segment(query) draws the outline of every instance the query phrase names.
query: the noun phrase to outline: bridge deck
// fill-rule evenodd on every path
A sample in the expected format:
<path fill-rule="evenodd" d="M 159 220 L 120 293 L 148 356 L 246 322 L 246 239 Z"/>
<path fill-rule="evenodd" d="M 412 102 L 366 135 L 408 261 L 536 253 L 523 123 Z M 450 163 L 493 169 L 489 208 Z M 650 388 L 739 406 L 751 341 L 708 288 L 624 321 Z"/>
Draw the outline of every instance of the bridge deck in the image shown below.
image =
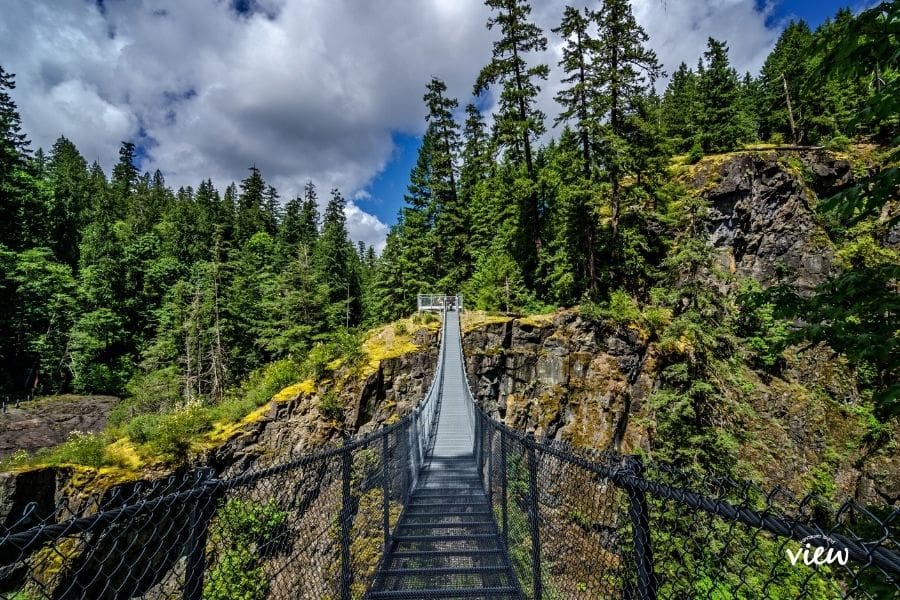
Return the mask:
<path fill-rule="evenodd" d="M 518 599 L 522 597 L 499 531 L 480 479 L 473 453 L 475 431 L 467 409 L 458 311 L 446 312 L 443 376 L 437 429 L 433 447 L 426 457 L 417 486 L 403 512 L 391 545 L 378 573 L 369 598 L 419 598 Z"/>

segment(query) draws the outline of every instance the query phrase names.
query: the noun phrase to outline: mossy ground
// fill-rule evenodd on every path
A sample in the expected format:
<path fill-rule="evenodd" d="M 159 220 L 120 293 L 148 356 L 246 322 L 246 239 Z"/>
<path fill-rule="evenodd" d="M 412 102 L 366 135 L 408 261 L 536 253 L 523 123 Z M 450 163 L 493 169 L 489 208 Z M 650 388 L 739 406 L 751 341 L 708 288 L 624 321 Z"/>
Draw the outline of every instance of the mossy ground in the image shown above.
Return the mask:
<path fill-rule="evenodd" d="M 342 356 L 331 360 L 325 372 L 318 378 L 309 377 L 289 385 L 276 387 L 277 392 L 264 392 L 284 376 L 274 364 L 263 370 L 249 388 L 215 406 L 188 406 L 164 416 L 177 426 L 183 420 L 191 420 L 200 414 L 200 425 L 186 430 L 179 441 L 184 455 L 176 458 L 151 443 L 142 443 L 131 439 L 124 426 L 112 427 L 101 433 L 84 435 L 55 447 L 47 448 L 31 455 L 20 452 L 0 462 L 0 472 L 20 472 L 49 467 L 73 468 L 74 476 L 71 484 L 76 488 L 104 489 L 112 485 L 136 479 L 150 472 L 163 472 L 192 455 L 213 449 L 240 435 L 270 412 L 271 403 L 285 403 L 300 397 L 314 395 L 319 388 L 330 388 L 351 377 L 366 377 L 377 370 L 381 361 L 420 350 L 414 340 L 423 330 L 433 334 L 441 326 L 438 318 L 415 315 L 372 330 L 362 336 L 362 358 L 350 366 Z"/>

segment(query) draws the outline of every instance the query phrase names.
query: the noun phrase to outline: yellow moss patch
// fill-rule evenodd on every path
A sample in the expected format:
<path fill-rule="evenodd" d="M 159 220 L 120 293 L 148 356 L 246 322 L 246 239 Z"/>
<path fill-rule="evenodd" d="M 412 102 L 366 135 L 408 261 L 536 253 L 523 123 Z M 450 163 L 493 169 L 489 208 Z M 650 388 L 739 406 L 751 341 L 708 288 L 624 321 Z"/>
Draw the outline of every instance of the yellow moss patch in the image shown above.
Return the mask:
<path fill-rule="evenodd" d="M 467 310 L 462 313 L 461 320 L 462 328 L 464 332 L 468 332 L 479 327 L 489 324 L 496 323 L 505 323 L 513 320 L 513 318 L 508 316 L 495 314 L 479 310 Z"/>
<path fill-rule="evenodd" d="M 412 318 L 405 318 L 375 329 L 368 333 L 362 345 L 362 349 L 368 359 L 364 368 L 364 375 L 376 371 L 380 362 L 387 359 L 395 358 L 421 349 L 413 342 L 413 336 L 420 330 L 436 331 L 440 326 L 440 322 L 436 321 L 425 324 L 415 323 Z"/>
<path fill-rule="evenodd" d="M 552 324 L 553 320 L 557 313 L 556 311 L 550 313 L 529 315 L 518 319 L 518 322 L 523 325 L 529 325 L 535 327 L 541 327 L 547 325 Z"/>
<path fill-rule="evenodd" d="M 135 446 L 129 438 L 123 437 L 108 445 L 105 449 L 105 454 L 104 458 L 121 469 L 130 470 L 134 470 L 138 469 L 142 466 L 143 462 Z"/>
<path fill-rule="evenodd" d="M 306 379 L 304 381 L 294 384 L 283 389 L 277 393 L 272 397 L 272 401 L 277 402 L 281 402 L 290 400 L 302 394 L 312 394 L 315 390 L 315 381 L 312 379 Z"/>
<path fill-rule="evenodd" d="M 269 405 L 268 403 L 253 411 L 237 422 L 224 422 L 218 421 L 213 423 L 211 431 L 205 433 L 199 441 L 193 446 L 196 448 L 208 448 L 217 446 L 231 438 L 238 433 L 245 427 L 259 420 L 268 412 Z"/>

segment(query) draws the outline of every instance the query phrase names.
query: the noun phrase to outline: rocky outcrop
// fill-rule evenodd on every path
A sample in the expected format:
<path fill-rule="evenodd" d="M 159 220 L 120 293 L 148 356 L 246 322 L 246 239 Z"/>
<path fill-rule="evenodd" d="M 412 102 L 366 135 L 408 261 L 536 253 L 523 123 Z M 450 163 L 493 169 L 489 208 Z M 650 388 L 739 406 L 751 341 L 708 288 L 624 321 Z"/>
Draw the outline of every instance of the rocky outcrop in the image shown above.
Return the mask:
<path fill-rule="evenodd" d="M 135 473 L 141 480 L 107 482 L 102 474 L 89 470 L 79 471 L 77 484 L 72 468 L 48 468 L 0 475 L 0 524 L 16 531 L 76 515 L 85 516 L 127 500 L 148 499 L 191 485 L 184 477 L 190 467 L 211 466 L 220 479 L 243 473 L 249 468 L 269 466 L 314 451 L 347 435 L 371 431 L 410 412 L 426 391 L 434 372 L 439 339 L 425 328 L 417 332 L 413 341 L 424 350 L 380 361 L 377 367 L 353 367 L 334 373 L 333 380 L 324 381 L 311 390 L 305 388 L 290 398 L 270 402 L 264 415 L 216 447 L 192 457 L 191 464 L 154 473 Z M 113 524 L 98 533 L 64 540 L 63 555 L 49 548 L 36 551 L 30 576 L 40 583 L 45 592 L 79 588 L 92 598 L 133 597 L 175 590 L 179 576 L 183 578 L 186 563 L 175 549 L 184 547 L 190 527 L 191 511 L 165 510 Z M 261 486 L 291 485 L 292 504 L 281 508 L 299 513 L 314 509 L 318 498 L 334 500 L 335 489 L 326 494 L 326 487 L 340 484 L 323 480 L 324 473 L 315 474 L 292 472 L 283 479 L 259 482 Z M 11 563 L 13 567 L 0 570 L 0 594 L 23 584 L 26 573 L 25 564 L 0 555 L 0 564 Z M 328 536 L 310 536 L 321 546 L 316 555 L 319 559 L 338 552 L 333 539 Z M 325 398 L 345 407 L 341 417 L 321 408 Z M 116 568 L 123 560 L 134 567 L 130 571 Z M 297 531 L 297 539 L 304 539 L 305 532 Z"/>
<path fill-rule="evenodd" d="M 477 400 L 490 413 L 519 429 L 555 439 L 565 439 L 575 444 L 599 448 L 613 447 L 627 451 L 646 445 L 647 439 L 640 427 L 628 425 L 631 415 L 642 411 L 643 405 L 653 386 L 647 362 L 653 363 L 647 347 L 635 330 L 605 324 L 599 326 L 586 322 L 573 310 L 557 312 L 550 321 L 539 323 L 519 320 L 490 324 L 471 331 L 464 338 L 467 373 Z"/>
<path fill-rule="evenodd" d="M 56 445 L 65 441 L 71 432 L 78 431 L 87 433 L 100 431 L 105 427 L 109 413 L 119 400 L 112 396 L 86 396 L 64 395 L 55 397 L 9 405 L 6 413 L 0 413 L 0 459 L 13 454 L 17 449 L 32 452 L 41 448 Z"/>
<path fill-rule="evenodd" d="M 835 273 L 833 247 L 814 210 L 818 196 L 831 195 L 852 182 L 850 163 L 819 151 L 806 151 L 797 153 L 745 153 L 728 156 L 726 160 L 713 160 L 699 165 L 692 183 L 709 201 L 708 230 L 710 244 L 720 250 L 722 266 L 734 274 L 755 279 L 765 286 L 782 281 L 789 281 L 808 291 Z"/>
<path fill-rule="evenodd" d="M 362 377 L 350 377 L 337 384 L 329 381 L 319 385 L 313 393 L 301 393 L 284 402 L 271 402 L 265 415 L 233 438 L 202 456 L 197 457 L 198 464 L 212 466 L 224 477 L 240 472 L 253 465 L 273 464 L 308 452 L 323 444 L 337 440 L 344 434 L 350 435 L 372 431 L 389 420 L 401 418 L 410 412 L 428 389 L 435 367 L 438 345 L 438 338 L 421 329 L 415 341 L 422 351 L 382 360 L 374 371 Z M 334 394 L 338 402 L 345 407 L 342 420 L 336 420 L 321 413 L 320 406 L 323 398 Z"/>
<path fill-rule="evenodd" d="M 533 317 L 479 326 L 464 335 L 467 375 L 480 406 L 516 429 L 600 450 L 615 449 L 628 453 L 639 449 L 652 458 L 661 443 L 656 430 L 657 410 L 649 400 L 660 384 L 661 357 L 655 343 L 646 343 L 636 329 L 582 319 L 576 311 L 566 309 L 538 322 Z M 799 494 L 813 490 L 877 506 L 900 498 L 900 454 L 891 449 L 876 449 L 868 440 L 870 423 L 858 408 L 860 399 L 851 371 L 825 348 L 813 348 L 800 355 L 788 352 L 781 376 L 758 373 L 744 366 L 731 375 L 733 382 L 725 382 L 715 426 L 736 441 L 737 471 L 769 488 L 778 485 Z"/>

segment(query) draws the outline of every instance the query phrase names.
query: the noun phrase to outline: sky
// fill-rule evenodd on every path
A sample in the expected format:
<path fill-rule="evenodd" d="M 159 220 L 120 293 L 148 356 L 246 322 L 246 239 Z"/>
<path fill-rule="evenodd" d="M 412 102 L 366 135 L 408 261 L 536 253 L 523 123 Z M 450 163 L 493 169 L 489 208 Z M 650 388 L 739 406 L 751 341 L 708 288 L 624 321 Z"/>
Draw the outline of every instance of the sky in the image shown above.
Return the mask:
<path fill-rule="evenodd" d="M 425 126 L 424 90 L 432 76 L 446 80 L 449 95 L 459 98 L 461 110 L 471 100 L 472 86 L 481 67 L 489 62 L 494 34 L 484 27 L 490 10 L 477 0 L 0 0 L 0 65 L 16 76 L 17 87 L 12 93 L 33 148 L 49 149 L 61 134 L 72 140 L 90 163 L 97 159 L 108 173 L 117 160 L 120 141 L 134 141 L 139 148 L 140 170 L 161 170 L 170 186 L 193 185 L 209 177 L 220 190 L 246 177 L 253 164 L 285 200 L 299 193 L 307 179 L 316 183 L 323 203 L 335 186 L 347 197 L 348 230 L 352 238 L 380 248 L 396 217 Z M 814 27 L 842 6 L 861 9 L 863 0 L 633 0 L 633 10 L 666 70 L 671 73 L 682 61 L 695 65 L 710 36 L 729 41 L 731 63 L 738 71 L 756 73 L 788 20 L 802 17 Z M 550 123 L 558 110 L 552 99 L 559 87 L 561 42 L 549 30 L 557 25 L 566 1 L 532 0 L 533 16 L 550 40 L 548 51 L 538 58 L 552 67 L 538 100 Z M 572 5 L 585 6 L 585 0 L 569 0 Z M 478 105 L 492 106 L 490 96 Z"/>

